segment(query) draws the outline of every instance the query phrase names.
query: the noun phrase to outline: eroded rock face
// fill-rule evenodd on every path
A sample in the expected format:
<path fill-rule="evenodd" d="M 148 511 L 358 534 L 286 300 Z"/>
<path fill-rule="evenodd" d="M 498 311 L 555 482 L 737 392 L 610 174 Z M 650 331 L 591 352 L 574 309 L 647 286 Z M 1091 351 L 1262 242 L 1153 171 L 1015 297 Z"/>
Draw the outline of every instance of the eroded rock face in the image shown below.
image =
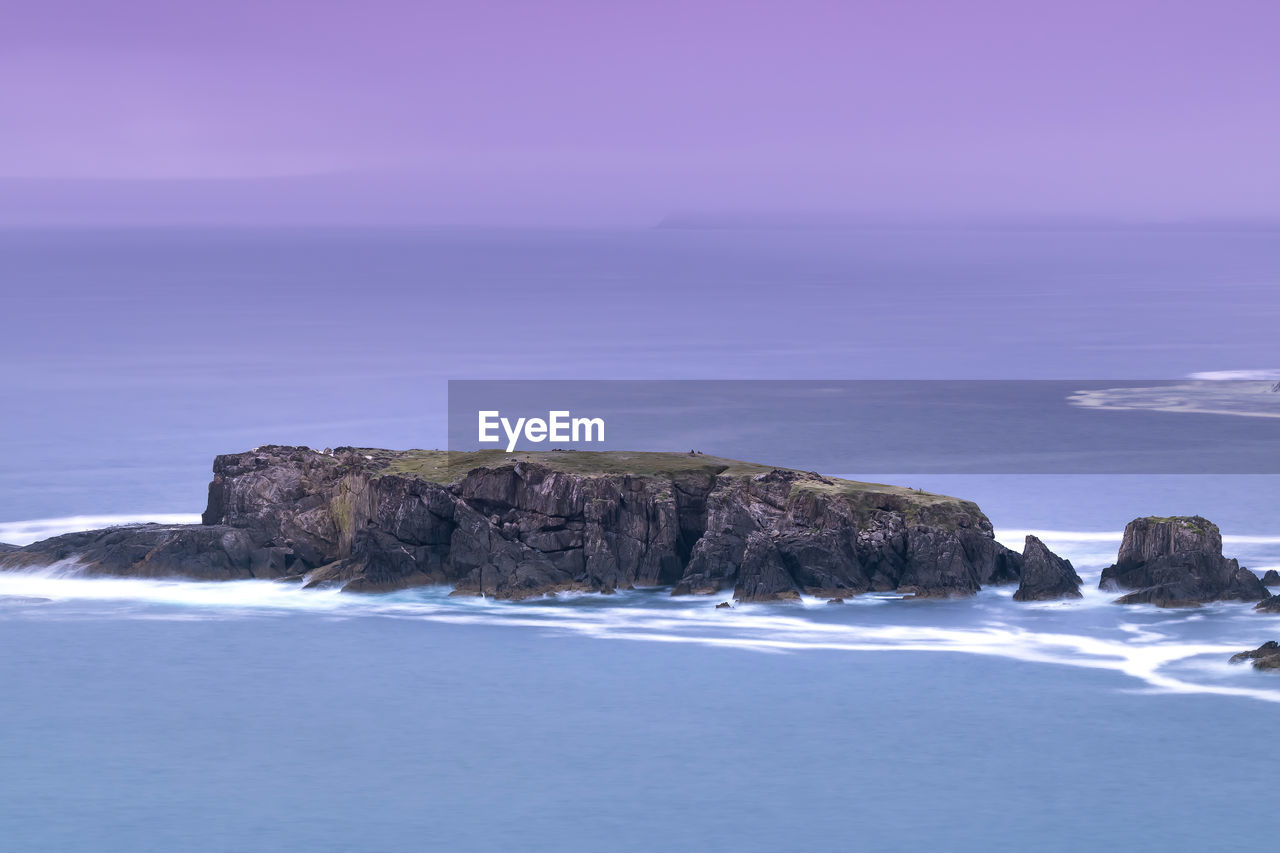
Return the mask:
<path fill-rule="evenodd" d="M 1081 598 L 1080 587 L 1082 581 L 1069 561 L 1061 558 L 1051 552 L 1043 542 L 1033 535 L 1026 535 L 1022 557 L 1022 573 L 1021 582 L 1013 597 L 1015 601 L 1038 601 L 1065 598 Z"/>
<path fill-rule="evenodd" d="M 1139 518 L 1127 524 L 1116 564 L 1104 570 L 1099 587 L 1109 591 L 1134 590 L 1116 600 L 1123 604 L 1148 603 L 1164 607 L 1185 606 L 1223 600 L 1260 601 L 1270 595 L 1254 573 L 1240 567 L 1236 560 L 1223 558 L 1221 533 L 1216 525 L 1199 516 L 1166 518 Z"/>
<path fill-rule="evenodd" d="M 74 558 L 88 572 L 211 579 L 306 577 L 309 584 L 337 584 L 350 591 L 381 591 L 428 584 L 450 584 L 459 592 L 515 599 L 567 589 L 605 592 L 636 586 L 674 586 L 674 594 L 711 594 L 731 589 L 740 601 L 768 601 L 811 595 L 840 599 L 874 589 L 928 596 L 970 595 L 985 584 L 1017 582 L 1023 558 L 994 541 L 989 520 L 970 502 L 885 487 L 866 487 L 809 474 L 704 457 L 667 466 L 661 454 L 625 454 L 644 474 L 596 454 L 565 454 L 517 454 L 443 476 L 406 464 L 426 454 L 344 449 L 322 453 L 304 448 L 271 446 L 217 458 L 202 525 L 130 527 L 61 536 L 1 555 L 0 566 L 18 567 Z"/>
<path fill-rule="evenodd" d="M 994 541 L 989 521 L 972 505 L 914 506 L 900 496 L 886 495 L 853 498 L 821 488 L 833 482 L 812 474 L 777 470 L 753 478 L 720 481 L 708 497 L 707 529 L 695 546 L 675 593 L 711 594 L 732 585 L 739 600 L 757 601 L 796 598 L 800 593 L 827 598 L 843 598 L 869 591 L 896 591 L 921 597 L 961 596 L 974 594 L 983 584 L 1017 581 L 1020 571 L 1021 557 Z"/>

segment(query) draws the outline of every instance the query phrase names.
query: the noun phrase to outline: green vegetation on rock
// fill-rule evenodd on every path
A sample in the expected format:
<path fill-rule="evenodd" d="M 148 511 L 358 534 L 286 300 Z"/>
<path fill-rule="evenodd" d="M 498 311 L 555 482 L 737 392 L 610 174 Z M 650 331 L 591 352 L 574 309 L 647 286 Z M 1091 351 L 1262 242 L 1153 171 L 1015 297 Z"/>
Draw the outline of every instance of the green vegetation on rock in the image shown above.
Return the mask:
<path fill-rule="evenodd" d="M 634 451 L 548 451 L 508 453 L 500 449 L 468 452 L 433 450 L 390 451 L 377 449 L 355 449 L 373 465 L 374 476 L 409 476 L 440 484 L 455 483 L 473 470 L 509 468 L 520 463 L 538 464 L 555 471 L 585 477 L 624 475 L 643 478 L 674 479 L 689 476 L 728 477 L 745 479 L 763 477 L 777 471 L 799 475 L 792 485 L 794 493 L 811 493 L 817 497 L 840 498 L 855 507 L 861 516 L 880 509 L 901 512 L 910 523 L 925 522 L 952 526 L 982 515 L 972 502 L 908 487 L 850 480 L 702 454 Z"/>
<path fill-rule="evenodd" d="M 788 471 L 793 470 L 702 454 L 632 451 L 549 451 L 508 453 L 501 450 L 484 450 L 469 452 L 430 450 L 391 451 L 370 449 L 355 449 L 370 457 L 378 475 L 408 475 L 439 483 L 453 482 L 473 469 L 509 467 L 521 462 L 541 464 L 553 470 L 583 476 L 629 475 L 639 477 L 669 477 L 684 474 L 704 474 L 743 477 L 766 475 L 775 470 Z M 896 495 L 924 503 L 950 502 L 958 499 L 910 488 L 876 483 L 847 480 L 796 471 L 805 475 L 805 479 L 797 483 L 797 488 L 821 493 L 845 495 L 867 493 Z"/>
<path fill-rule="evenodd" d="M 1176 524 L 1189 529 L 1201 535 L 1209 535 L 1211 531 L 1216 530 L 1217 525 L 1200 516 L 1178 516 L 1166 517 L 1148 516 L 1143 520 L 1157 524 Z"/>

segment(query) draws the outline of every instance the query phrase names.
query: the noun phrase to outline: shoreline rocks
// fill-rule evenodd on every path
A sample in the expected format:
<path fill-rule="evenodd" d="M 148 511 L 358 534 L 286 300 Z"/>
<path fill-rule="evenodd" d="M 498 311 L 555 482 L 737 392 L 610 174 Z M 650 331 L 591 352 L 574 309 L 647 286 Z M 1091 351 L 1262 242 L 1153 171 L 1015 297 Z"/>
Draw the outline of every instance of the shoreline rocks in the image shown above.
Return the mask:
<path fill-rule="evenodd" d="M 1261 612 L 1268 613 L 1280 613 L 1280 595 L 1272 595 L 1257 603 L 1254 609 Z"/>
<path fill-rule="evenodd" d="M 1218 526 L 1199 516 L 1161 518 L 1151 517 L 1135 519 L 1127 525 L 1116 563 L 1103 571 L 1099 587 L 1108 591 L 1131 591 L 1116 600 L 1121 604 L 1154 604 L 1161 607 L 1193 606 L 1214 601 L 1262 601 L 1270 594 L 1255 574 L 1222 555 L 1222 540 Z"/>
<path fill-rule="evenodd" d="M 0 568 L 19 569 L 74 560 L 96 574 L 150 578 L 178 576 L 207 580 L 230 580 L 279 577 L 290 568 L 300 565 L 287 548 L 259 545 L 247 531 L 227 526 L 137 524 L 62 535 L 0 554 Z"/>
<path fill-rule="evenodd" d="M 1275 641 L 1269 641 L 1254 650 L 1237 653 L 1229 659 L 1229 663 L 1243 663 L 1250 660 L 1254 668 L 1261 670 L 1280 670 L 1280 644 Z"/>

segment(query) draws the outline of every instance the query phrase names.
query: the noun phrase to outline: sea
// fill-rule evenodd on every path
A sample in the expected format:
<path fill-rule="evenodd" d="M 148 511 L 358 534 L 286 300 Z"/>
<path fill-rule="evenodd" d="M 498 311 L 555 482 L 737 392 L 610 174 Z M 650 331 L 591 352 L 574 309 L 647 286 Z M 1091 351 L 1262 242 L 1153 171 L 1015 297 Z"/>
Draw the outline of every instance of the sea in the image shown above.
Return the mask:
<path fill-rule="evenodd" d="M 1011 548 L 1034 532 L 1085 577 L 1084 599 L 1021 605 L 1002 587 L 963 601 L 909 601 L 890 595 L 716 608 L 716 598 L 672 598 L 659 588 L 512 602 L 453 597 L 436 587 L 365 596 L 258 581 L 220 583 L 85 577 L 66 564 L 0 574 L 0 846 L 17 851 L 781 850 L 1014 851 L 1269 849 L 1280 677 L 1226 662 L 1231 654 L 1280 637 L 1280 619 L 1234 603 L 1179 610 L 1116 606 L 1096 585 L 1132 517 L 1199 513 L 1222 527 L 1225 553 L 1257 572 L 1280 567 L 1280 484 L 1268 413 L 1160 405 L 1153 442 L 1173 423 L 1194 437 L 1184 456 L 1209 463 L 1109 471 L 1027 463 L 867 470 L 814 439 L 753 433 L 753 460 L 897 483 L 975 499 Z M 198 521 L 214 456 L 267 443 L 439 448 L 449 443 L 449 383 L 461 380 L 1002 380 L 1093 389 L 1280 380 L 1280 234 L 1258 229 L 579 229 L 396 229 L 16 229 L 0 231 L 0 539 L 19 545 L 62 532 L 121 523 Z M 699 451 L 743 454 L 742 435 L 701 431 Z M 991 439 L 966 421 L 949 430 L 953 456 Z M 1215 470 L 1222 447 L 1245 436 L 1251 454 Z"/>

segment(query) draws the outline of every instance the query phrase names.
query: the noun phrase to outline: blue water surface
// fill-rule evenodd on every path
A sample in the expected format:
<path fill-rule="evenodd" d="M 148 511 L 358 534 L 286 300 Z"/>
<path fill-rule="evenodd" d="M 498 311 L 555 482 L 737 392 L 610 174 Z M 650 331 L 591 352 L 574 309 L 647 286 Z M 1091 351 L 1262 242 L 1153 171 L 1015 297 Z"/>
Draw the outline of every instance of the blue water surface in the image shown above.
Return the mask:
<path fill-rule="evenodd" d="M 9 849 L 29 851 L 224 850 L 849 850 L 1047 851 L 1256 849 L 1271 832 L 1264 796 L 1275 776 L 1274 705 L 1199 695 L 1146 695 L 1118 674 L 959 653 L 809 651 L 776 654 L 684 644 L 594 639 L 524 628 L 301 614 L 205 619 L 162 608 L 138 618 L 38 610 L 33 604 L 26 615 L 0 620 L 0 684 L 0 820 Z"/>

